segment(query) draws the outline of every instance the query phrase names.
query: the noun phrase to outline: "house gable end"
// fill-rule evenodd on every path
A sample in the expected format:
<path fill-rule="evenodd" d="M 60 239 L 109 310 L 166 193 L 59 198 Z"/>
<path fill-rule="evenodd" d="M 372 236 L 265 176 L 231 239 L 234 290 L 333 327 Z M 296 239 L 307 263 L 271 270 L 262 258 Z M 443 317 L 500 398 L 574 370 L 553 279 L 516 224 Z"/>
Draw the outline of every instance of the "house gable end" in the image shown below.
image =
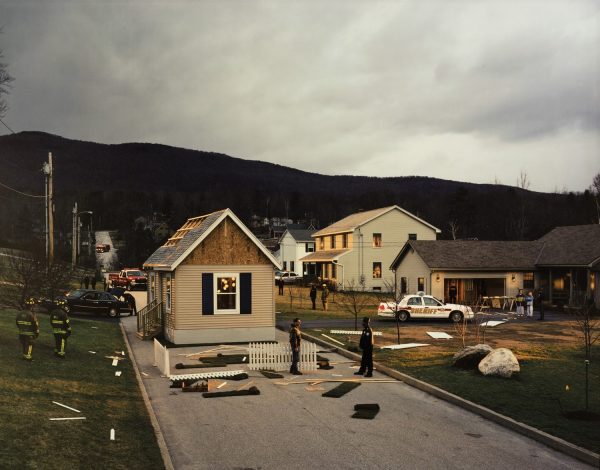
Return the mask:
<path fill-rule="evenodd" d="M 256 243 L 248 237 L 230 217 L 225 217 L 182 262 L 183 265 L 251 265 L 272 264 L 271 260 L 267 257 Z"/>

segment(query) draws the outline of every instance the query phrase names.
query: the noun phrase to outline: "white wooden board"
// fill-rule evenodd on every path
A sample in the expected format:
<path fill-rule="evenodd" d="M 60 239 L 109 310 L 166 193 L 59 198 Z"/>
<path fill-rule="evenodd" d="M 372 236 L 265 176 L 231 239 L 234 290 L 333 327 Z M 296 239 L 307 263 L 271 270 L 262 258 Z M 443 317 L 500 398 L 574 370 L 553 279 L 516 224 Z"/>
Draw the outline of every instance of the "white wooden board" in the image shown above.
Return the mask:
<path fill-rule="evenodd" d="M 501 321 L 487 321 L 480 324 L 480 326 L 486 326 L 493 327 L 507 322 L 504 320 Z"/>
<path fill-rule="evenodd" d="M 435 339 L 452 339 L 453 337 L 448 334 L 444 332 L 427 332 L 428 335 Z"/>
<path fill-rule="evenodd" d="M 423 346 L 427 346 L 430 344 L 414 343 L 407 343 L 403 344 L 391 345 L 384 346 L 380 349 L 393 349 L 391 350 L 403 349 L 419 347 Z"/>

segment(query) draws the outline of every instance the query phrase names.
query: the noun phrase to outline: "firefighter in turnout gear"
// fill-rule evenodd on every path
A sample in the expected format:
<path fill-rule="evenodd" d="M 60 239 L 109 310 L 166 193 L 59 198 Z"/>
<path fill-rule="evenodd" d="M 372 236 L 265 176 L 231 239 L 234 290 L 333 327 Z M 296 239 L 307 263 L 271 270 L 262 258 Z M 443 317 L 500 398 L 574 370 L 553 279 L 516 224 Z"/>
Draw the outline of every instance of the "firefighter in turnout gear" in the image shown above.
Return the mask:
<path fill-rule="evenodd" d="M 32 298 L 28 298 L 25 303 L 27 308 L 19 311 L 16 318 L 16 322 L 19 332 L 19 340 L 22 346 L 23 359 L 31 362 L 34 341 L 39 335 L 39 323 L 34 311 L 35 300 Z"/>
<path fill-rule="evenodd" d="M 70 323 L 67 312 L 61 308 L 56 308 L 50 313 L 50 321 L 55 340 L 55 344 L 54 355 L 60 358 L 65 358 L 65 353 L 67 339 L 71 334 L 71 330 Z M 57 305 L 60 307 L 60 304 Z"/>

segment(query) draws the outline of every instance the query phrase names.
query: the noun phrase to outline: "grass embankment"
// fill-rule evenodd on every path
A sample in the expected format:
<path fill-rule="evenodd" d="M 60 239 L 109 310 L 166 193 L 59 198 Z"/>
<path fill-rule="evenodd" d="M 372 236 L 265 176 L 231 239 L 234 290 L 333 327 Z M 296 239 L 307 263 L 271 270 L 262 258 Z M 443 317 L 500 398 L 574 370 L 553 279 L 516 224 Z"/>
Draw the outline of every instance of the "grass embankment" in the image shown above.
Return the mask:
<path fill-rule="evenodd" d="M 405 323 L 400 325 L 400 343 L 427 343 L 426 347 L 392 351 L 375 348 L 374 360 L 462 397 L 584 448 L 600 453 L 600 422 L 570 419 L 562 413 L 584 409 L 585 403 L 585 370 L 582 340 L 575 321 L 565 317 L 564 321 L 541 322 L 529 320 L 511 320 L 507 323 L 485 331 L 485 342 L 494 348 L 503 347 L 511 349 L 518 359 L 521 367 L 521 373 L 510 379 L 485 377 L 476 371 L 465 371 L 451 367 L 452 356 L 463 347 L 462 340 L 450 322 L 433 320 L 424 324 Z M 289 309 L 289 295 L 286 302 L 277 296 L 278 318 L 290 319 L 297 316 L 303 319 L 326 318 L 347 318 L 349 326 L 353 324 L 354 316 L 340 309 L 336 302 L 330 302 L 328 312 L 299 309 L 300 304 L 293 309 Z M 593 348 L 589 379 L 589 410 L 600 414 L 600 344 Z M 398 343 L 395 322 L 391 321 L 382 328 L 378 326 L 374 329 L 383 332 L 383 337 L 375 337 L 378 345 Z M 344 343 L 348 350 L 358 351 L 358 336 L 335 335 L 336 339 Z M 483 341 L 481 336 L 477 338 L 473 326 L 469 324 L 466 345 L 473 345 Z M 450 340 L 436 340 L 427 335 L 427 331 L 441 331 L 454 337 Z M 377 314 L 374 306 L 364 310 L 358 318 L 367 315 L 373 317 Z M 318 338 L 322 331 L 304 330 Z"/>
<path fill-rule="evenodd" d="M 0 439 L 2 443 L 1 468 L 44 469 L 79 468 L 92 469 L 159 469 L 164 467 L 151 424 L 139 390 L 132 364 L 128 356 L 118 323 L 71 317 L 73 333 L 68 342 L 66 359 L 62 360 L 53 356 L 54 342 L 47 313 L 39 313 L 40 337 L 35 341 L 32 363 L 22 360 L 15 322 L 16 311 L 0 309 L 0 355 L 3 359 L 0 368 L 0 404 L 1 414 Z M 116 368 L 112 366 L 112 360 L 105 357 L 114 355 L 116 351 L 125 351 L 126 357 Z M 86 420 L 51 421 L 50 418 L 84 416 Z M 53 400 L 81 411 L 77 413 L 56 405 Z M 115 429 L 116 441 L 110 441 L 110 428 Z M 114 376 L 117 370 L 123 371 L 120 377 Z"/>

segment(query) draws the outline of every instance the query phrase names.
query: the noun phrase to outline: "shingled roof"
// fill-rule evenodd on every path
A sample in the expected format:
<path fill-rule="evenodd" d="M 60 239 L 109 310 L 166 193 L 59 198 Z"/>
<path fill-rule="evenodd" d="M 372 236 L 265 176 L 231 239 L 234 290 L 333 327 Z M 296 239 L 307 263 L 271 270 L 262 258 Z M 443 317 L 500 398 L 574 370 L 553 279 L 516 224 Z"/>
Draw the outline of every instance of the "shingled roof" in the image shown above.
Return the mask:
<path fill-rule="evenodd" d="M 352 232 L 358 227 L 392 210 L 397 210 L 422 223 L 436 231 L 436 233 L 440 233 L 440 230 L 411 213 L 395 205 L 352 214 L 316 232 L 312 234 L 313 237 L 324 236 L 324 235 L 342 233 Z"/>
<path fill-rule="evenodd" d="M 287 231 L 297 242 L 313 242 L 311 235 L 317 230 L 311 229 L 313 230 L 305 229 L 295 229 L 288 226 Z"/>
<path fill-rule="evenodd" d="M 542 246 L 540 241 L 488 241 L 466 240 L 447 240 L 415 241 L 411 240 L 407 242 L 390 267 L 395 269 L 404 256 L 412 249 L 417 252 L 430 269 L 457 270 L 534 270 L 536 259 Z"/>
<path fill-rule="evenodd" d="M 585 225 L 557 227 L 540 239 L 543 243 L 543 247 L 536 263 L 539 266 L 590 266 L 600 263 L 600 224 Z"/>
<path fill-rule="evenodd" d="M 197 245 L 226 217 L 230 217 L 277 267 L 280 265 L 270 252 L 235 215 L 230 209 L 225 209 L 208 214 L 188 219 L 185 224 L 144 262 L 144 268 L 152 268 L 166 270 L 174 270 Z"/>

